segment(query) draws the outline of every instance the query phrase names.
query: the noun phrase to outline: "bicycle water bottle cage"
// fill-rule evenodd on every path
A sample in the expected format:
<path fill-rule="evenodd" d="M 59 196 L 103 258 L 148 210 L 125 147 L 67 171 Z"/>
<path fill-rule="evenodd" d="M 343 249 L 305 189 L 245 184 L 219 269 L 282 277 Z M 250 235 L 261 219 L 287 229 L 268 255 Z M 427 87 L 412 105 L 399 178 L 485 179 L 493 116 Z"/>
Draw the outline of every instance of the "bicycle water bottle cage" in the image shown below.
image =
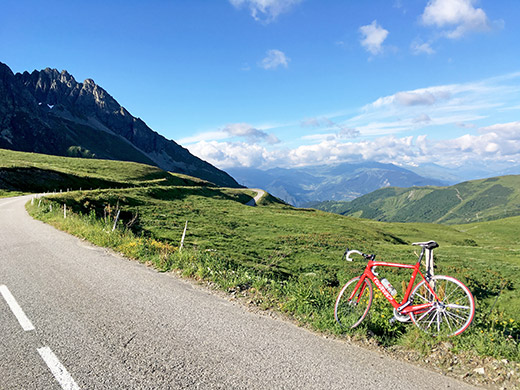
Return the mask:
<path fill-rule="evenodd" d="M 423 247 L 423 248 L 431 250 L 435 248 L 439 247 L 439 244 L 432 240 L 430 241 L 424 242 L 420 242 L 412 243 L 412 245 L 417 245 Z"/>

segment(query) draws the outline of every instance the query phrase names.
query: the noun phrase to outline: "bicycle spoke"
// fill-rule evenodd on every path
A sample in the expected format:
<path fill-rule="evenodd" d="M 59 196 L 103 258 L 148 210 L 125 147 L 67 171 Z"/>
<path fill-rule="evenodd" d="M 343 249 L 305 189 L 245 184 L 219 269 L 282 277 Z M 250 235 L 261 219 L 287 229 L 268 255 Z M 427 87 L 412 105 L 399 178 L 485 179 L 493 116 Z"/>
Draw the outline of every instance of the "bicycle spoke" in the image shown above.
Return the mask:
<path fill-rule="evenodd" d="M 469 310 L 470 308 L 470 306 L 464 306 L 456 304 L 448 304 L 444 306 L 447 308 L 454 309 Z"/>
<path fill-rule="evenodd" d="M 432 294 L 428 294 L 427 286 L 427 282 L 423 281 L 416 286 L 412 291 L 410 296 L 412 300 L 422 301 L 434 304 L 427 312 L 423 313 L 419 311 L 410 313 L 413 322 L 424 331 L 436 335 L 440 334 L 453 335 L 459 334 L 467 328 L 473 319 L 475 309 L 473 299 L 468 289 L 459 281 L 453 278 L 444 276 L 434 276 L 432 281 L 435 286 L 438 302 Z"/>
<path fill-rule="evenodd" d="M 358 277 L 351 280 L 343 287 L 338 296 L 336 302 L 334 314 L 336 320 L 343 328 L 354 328 L 358 326 L 367 315 L 371 305 L 372 299 L 372 285 L 366 280 L 356 289 L 357 284 L 360 278 Z"/>
<path fill-rule="evenodd" d="M 450 323 L 448 315 L 445 312 L 443 313 L 446 319 L 446 321 L 450 330 L 450 334 L 452 332 L 452 328 Z"/>
<path fill-rule="evenodd" d="M 463 321 L 466 321 L 466 318 L 459 316 L 454 313 L 450 312 L 446 312 L 453 317 L 457 318 Z"/>
<path fill-rule="evenodd" d="M 433 314 L 432 318 L 429 323 L 427 327 L 428 329 L 432 326 L 431 325 L 436 317 L 437 312 L 435 311 Z"/>
<path fill-rule="evenodd" d="M 432 301 L 428 299 L 427 298 L 420 294 L 418 294 L 416 295 L 424 301 L 424 302 L 428 302 L 428 303 Z"/>
<path fill-rule="evenodd" d="M 422 316 L 418 319 L 416 320 L 418 321 L 422 321 L 422 319 L 432 312 L 434 309 L 433 307 L 431 308 Z"/>

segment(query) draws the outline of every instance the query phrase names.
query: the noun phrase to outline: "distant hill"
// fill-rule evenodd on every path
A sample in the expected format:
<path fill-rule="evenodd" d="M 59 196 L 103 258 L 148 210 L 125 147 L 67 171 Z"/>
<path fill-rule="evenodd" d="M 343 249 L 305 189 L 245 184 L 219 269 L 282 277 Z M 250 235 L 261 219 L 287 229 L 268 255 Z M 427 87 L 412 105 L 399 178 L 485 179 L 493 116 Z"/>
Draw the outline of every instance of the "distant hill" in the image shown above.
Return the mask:
<path fill-rule="evenodd" d="M 520 175 L 511 175 L 485 179 L 469 181 L 447 187 L 436 187 L 386 188 L 378 190 L 348 202 L 325 202 L 313 204 L 312 207 L 322 210 L 340 214 L 389 222 L 425 222 L 451 224 L 456 224 L 487 221 L 520 215 Z"/>
<path fill-rule="evenodd" d="M 47 68 L 41 71 L 26 72 L 14 74 L 7 65 L 0 63 L 0 148 L 53 155 L 130 161 L 157 166 L 165 170 L 194 176 L 222 186 L 238 187 L 238 183 L 225 172 L 200 159 L 173 141 L 167 139 L 149 128 L 144 121 L 133 116 L 102 88 L 89 78 L 80 84 L 66 71 Z"/>
<path fill-rule="evenodd" d="M 226 170 L 241 184 L 251 188 L 262 188 L 277 197 L 295 206 L 307 206 L 313 202 L 331 200 L 342 201 L 351 200 L 378 189 L 391 186 L 403 187 L 433 185 L 444 185 L 448 183 L 442 181 L 423 177 L 411 171 L 392 164 L 385 164 L 374 162 L 354 164 L 345 163 L 334 165 L 315 166 L 292 169 L 277 168 L 268 170 L 263 170 L 248 168 L 230 168 Z"/>

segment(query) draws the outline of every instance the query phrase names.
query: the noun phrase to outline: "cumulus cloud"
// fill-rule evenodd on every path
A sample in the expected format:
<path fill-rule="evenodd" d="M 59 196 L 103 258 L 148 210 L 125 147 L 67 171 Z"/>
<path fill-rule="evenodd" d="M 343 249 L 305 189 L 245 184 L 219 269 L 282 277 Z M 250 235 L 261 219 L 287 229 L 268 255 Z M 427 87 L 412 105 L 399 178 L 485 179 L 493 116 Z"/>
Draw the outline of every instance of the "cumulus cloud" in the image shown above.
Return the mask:
<path fill-rule="evenodd" d="M 250 143 L 254 143 L 260 141 L 264 141 L 270 144 L 275 144 L 281 141 L 273 134 L 269 134 L 262 130 L 256 129 L 252 125 L 245 123 L 236 123 L 227 125 L 221 130 L 230 136 L 243 137 L 247 139 Z"/>
<path fill-rule="evenodd" d="M 430 0 L 427 5 L 421 17 L 422 23 L 427 26 L 434 26 L 445 30 L 444 35 L 449 38 L 459 38 L 468 33 L 474 31 L 484 31 L 490 29 L 490 24 L 487 16 L 482 8 L 475 8 L 473 4 L 474 0 Z"/>
<path fill-rule="evenodd" d="M 416 55 L 425 54 L 431 55 L 435 53 L 435 50 L 431 47 L 430 43 L 427 43 L 419 41 L 413 41 L 410 47 L 412 52 L 412 53 Z"/>
<path fill-rule="evenodd" d="M 511 122 L 502 124 L 497 124 L 479 129 L 480 134 L 493 134 L 507 140 L 520 140 L 520 121 Z"/>
<path fill-rule="evenodd" d="M 429 91 L 409 91 L 405 92 L 400 92 L 395 95 L 395 100 L 400 104 L 404 106 L 427 105 L 432 105 L 441 100 L 446 100 L 450 98 L 450 93 L 447 91 L 437 91 L 433 92 Z"/>
<path fill-rule="evenodd" d="M 382 45 L 389 33 L 388 31 L 383 28 L 374 20 L 371 24 L 359 27 L 359 31 L 362 33 L 362 38 L 360 42 L 363 47 L 374 56 L 382 52 L 383 48 Z"/>
<path fill-rule="evenodd" d="M 303 145 L 290 149 L 269 149 L 264 145 L 239 142 L 202 141 L 188 147 L 192 153 L 221 168 L 242 167 L 270 168 L 279 166 L 292 167 L 347 162 L 372 161 L 414 165 L 433 162 L 447 166 L 459 166 L 468 162 L 479 162 L 492 161 L 497 162 L 520 161 L 520 121 L 510 123 L 498 124 L 480 129 L 479 134 L 466 134 L 457 138 L 440 140 L 430 140 L 426 135 L 398 137 L 394 135 L 379 137 L 370 140 L 348 141 L 337 138 L 323 139 L 316 143 L 308 145 Z"/>
<path fill-rule="evenodd" d="M 274 125 L 259 128 L 246 123 L 233 123 L 208 132 L 216 138 L 197 136 L 188 147 L 196 155 L 221 168 L 236 166 L 252 166 L 260 168 L 287 167 L 344 162 L 375 161 L 414 165 L 432 162 L 447 166 L 459 166 L 466 163 L 492 163 L 505 165 L 520 161 L 520 121 L 497 123 L 477 129 L 478 120 L 486 119 L 486 125 L 497 111 L 517 107 L 520 75 L 515 73 L 472 83 L 445 85 L 400 92 L 382 97 L 360 109 L 358 115 L 350 116 L 351 112 L 334 114 L 333 119 L 323 116 L 308 118 L 298 123 L 276 125 L 281 128 L 294 126 L 296 131 L 299 123 L 301 136 L 290 144 L 280 142 L 270 144 L 271 140 L 280 141 L 269 133 Z M 435 126 L 436 137 L 431 140 L 420 129 Z M 341 116 L 349 116 L 340 121 Z"/>
<path fill-rule="evenodd" d="M 301 2 L 303 0 L 229 0 L 230 2 L 235 8 L 246 7 L 250 10 L 251 16 L 257 21 L 269 23 L 275 20 L 279 15 L 288 11 L 294 6 Z"/>
<path fill-rule="evenodd" d="M 287 68 L 290 60 L 282 51 L 274 49 L 267 51 L 266 56 L 259 64 L 261 68 L 268 70 L 272 70 L 277 68 L 281 66 Z"/>
<path fill-rule="evenodd" d="M 393 95 L 379 98 L 371 104 L 372 107 L 377 108 L 393 104 L 397 104 L 403 106 L 422 106 L 424 105 L 429 106 L 444 100 L 448 100 L 452 95 L 453 91 L 456 87 L 448 86 L 442 87 L 433 87 L 420 89 L 409 91 L 400 91 Z"/>

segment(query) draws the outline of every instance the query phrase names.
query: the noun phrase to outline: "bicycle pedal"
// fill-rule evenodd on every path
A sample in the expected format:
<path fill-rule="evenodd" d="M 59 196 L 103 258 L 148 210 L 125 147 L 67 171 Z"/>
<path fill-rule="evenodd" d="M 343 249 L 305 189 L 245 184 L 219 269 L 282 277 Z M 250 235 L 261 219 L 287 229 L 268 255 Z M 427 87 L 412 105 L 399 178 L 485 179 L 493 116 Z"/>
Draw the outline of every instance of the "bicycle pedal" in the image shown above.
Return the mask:
<path fill-rule="evenodd" d="M 389 323 L 390 325 L 394 324 L 397 320 L 397 319 L 394 315 L 393 317 L 389 319 Z"/>

